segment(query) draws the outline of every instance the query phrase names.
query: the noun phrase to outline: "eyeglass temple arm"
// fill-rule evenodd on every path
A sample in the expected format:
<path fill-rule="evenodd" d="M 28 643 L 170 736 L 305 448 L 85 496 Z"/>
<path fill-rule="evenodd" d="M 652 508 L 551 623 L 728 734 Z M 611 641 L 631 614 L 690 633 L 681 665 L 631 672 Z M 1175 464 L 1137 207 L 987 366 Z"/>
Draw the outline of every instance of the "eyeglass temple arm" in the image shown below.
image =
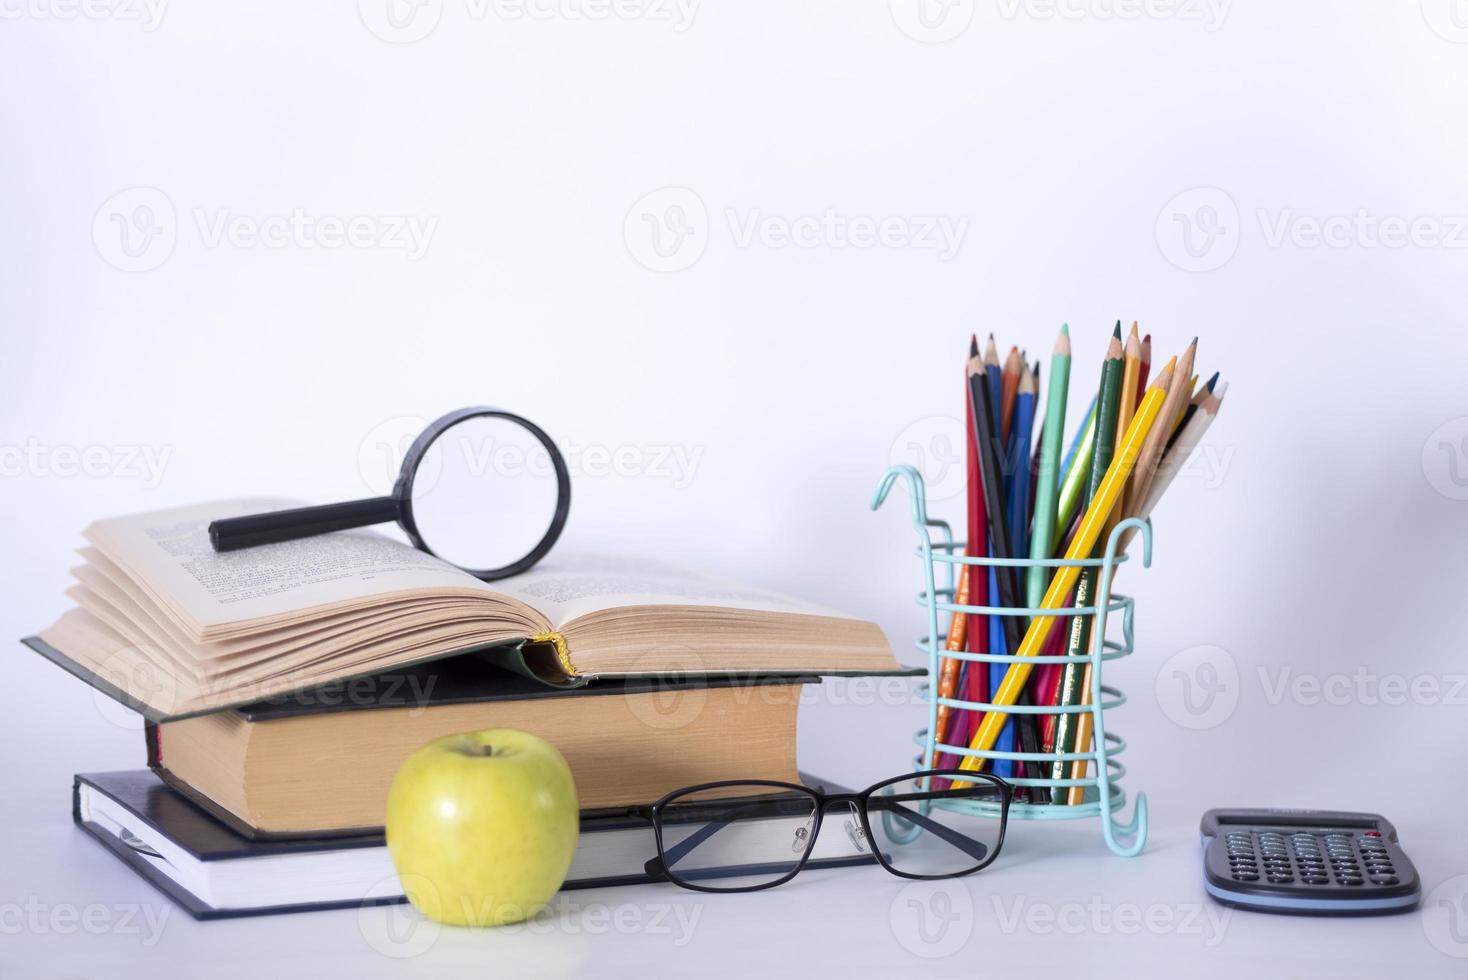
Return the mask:
<path fill-rule="evenodd" d="M 890 812 L 897 813 L 904 819 L 921 827 L 940 839 L 964 852 L 976 860 L 983 860 L 989 853 L 986 845 L 946 826 L 919 812 L 897 804 L 897 800 L 888 798 L 883 800 L 892 804 L 885 808 Z"/>

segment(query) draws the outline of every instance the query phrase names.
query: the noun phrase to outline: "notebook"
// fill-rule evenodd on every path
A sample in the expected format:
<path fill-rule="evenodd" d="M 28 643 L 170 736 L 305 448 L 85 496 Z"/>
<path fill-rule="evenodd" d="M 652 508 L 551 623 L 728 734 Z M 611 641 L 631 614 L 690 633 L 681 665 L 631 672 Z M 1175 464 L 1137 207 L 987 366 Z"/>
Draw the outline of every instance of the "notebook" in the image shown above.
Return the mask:
<path fill-rule="evenodd" d="M 79 827 L 194 918 L 209 919 L 360 907 L 405 902 L 381 835 L 371 835 L 311 841 L 256 841 L 240 836 L 171 790 L 153 772 L 141 770 L 76 775 L 74 779 L 73 818 Z M 633 810 L 583 811 L 577 850 L 564 888 L 572 889 L 652 882 L 643 866 L 657 854 L 650 821 Z M 873 862 L 845 834 L 830 832 L 819 835 L 807 867 L 845 867 Z M 804 776 L 804 784 L 818 788 L 822 784 Z M 826 783 L 827 792 L 842 791 Z"/>

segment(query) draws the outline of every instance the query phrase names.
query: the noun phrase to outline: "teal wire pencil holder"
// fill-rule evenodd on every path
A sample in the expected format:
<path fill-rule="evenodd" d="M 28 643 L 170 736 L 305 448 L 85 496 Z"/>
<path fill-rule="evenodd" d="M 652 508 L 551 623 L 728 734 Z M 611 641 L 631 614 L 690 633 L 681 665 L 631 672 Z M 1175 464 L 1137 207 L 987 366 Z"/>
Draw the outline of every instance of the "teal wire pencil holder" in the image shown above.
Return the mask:
<path fill-rule="evenodd" d="M 1136 856 L 1145 846 L 1148 826 L 1146 794 L 1137 792 L 1131 818 L 1122 820 L 1127 794 L 1120 784 L 1127 771 L 1118 757 L 1128 748 L 1123 738 L 1106 728 L 1106 713 L 1122 706 L 1127 699 L 1120 690 L 1102 682 L 1103 664 L 1132 654 L 1134 599 L 1110 591 L 1116 568 L 1128 560 L 1118 546 L 1130 528 L 1140 536 L 1142 567 L 1151 566 L 1151 522 L 1136 518 L 1123 519 L 1110 533 L 1101 557 L 1083 560 L 973 557 L 964 555 L 965 542 L 955 540 L 949 523 L 928 517 L 924 482 L 917 468 L 904 464 L 888 468 L 872 498 L 871 509 L 879 509 L 898 479 L 906 480 L 913 524 L 920 542 L 914 552 L 922 561 L 924 587 L 917 600 L 927 613 L 927 633 L 916 641 L 916 648 L 927 657 L 928 677 L 922 687 L 928 710 L 928 724 L 913 735 L 921 753 L 915 758 L 915 769 L 934 768 L 933 761 L 944 755 L 1040 764 L 1043 772 L 1056 762 L 1088 761 L 1085 778 L 1060 779 L 1017 776 L 1008 780 L 1017 787 L 1048 787 L 1054 794 L 1079 785 L 1084 794 L 1080 804 L 1012 802 L 1009 818 L 1040 821 L 1100 818 L 1105 843 L 1118 856 Z M 1062 616 L 1095 616 L 1089 653 L 1080 656 L 1040 655 L 1022 658 L 1031 665 L 1080 663 L 1090 665 L 1090 703 L 1064 706 L 1016 704 L 1000 708 L 989 702 L 942 696 L 938 689 L 943 658 L 977 665 L 1011 665 L 1018 659 L 1015 655 L 946 650 L 947 628 L 954 614 L 1027 617 L 1056 611 L 1029 607 L 982 606 L 956 603 L 959 569 L 966 564 L 986 574 L 989 568 L 1008 566 L 1024 574 L 1035 566 L 1053 570 L 1067 566 L 1097 569 L 1098 581 L 1094 604 L 1065 608 Z M 935 736 L 940 705 L 957 712 L 983 713 L 998 710 L 1010 716 L 1090 714 L 1093 732 L 1090 750 L 1037 752 L 980 750 L 939 741 Z M 998 819 L 998 804 L 968 800 L 943 800 L 934 804 Z M 1120 614 L 1120 640 L 1106 639 L 1108 619 Z"/>

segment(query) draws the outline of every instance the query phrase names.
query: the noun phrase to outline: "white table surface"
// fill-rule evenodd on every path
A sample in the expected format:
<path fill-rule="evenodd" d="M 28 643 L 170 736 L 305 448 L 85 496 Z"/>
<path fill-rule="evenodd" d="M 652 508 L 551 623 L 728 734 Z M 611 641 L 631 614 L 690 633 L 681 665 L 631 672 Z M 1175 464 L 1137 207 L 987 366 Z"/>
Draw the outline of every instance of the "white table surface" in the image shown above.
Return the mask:
<path fill-rule="evenodd" d="M 1251 766 L 1251 779 L 1232 792 L 1181 760 L 1192 733 L 1159 729 L 1151 740 L 1131 734 L 1134 783 L 1150 790 L 1152 824 L 1146 851 L 1132 860 L 1109 855 L 1094 821 L 1059 824 L 1013 823 L 1000 860 L 982 874 L 955 881 L 913 884 L 872 867 L 810 872 L 769 893 L 710 896 L 661 885 L 563 892 L 553 912 L 531 924 L 486 931 L 438 927 L 402 906 L 204 922 L 191 920 L 69 823 L 66 768 L 42 765 L 48 755 L 70 755 L 68 733 L 98 717 L 92 698 L 63 673 L 33 657 L 17 664 L 17 675 L 80 710 L 32 720 L 29 731 L 7 736 L 36 754 L 8 802 L 10 832 L 2 847 L 8 902 L 0 920 L 0 977 L 76 976 L 235 976 L 335 974 L 359 976 L 743 976 L 817 969 L 856 976 L 1027 976 L 1039 962 L 1096 976 L 1158 975 L 1183 966 L 1194 976 L 1235 976 L 1248 969 L 1295 977 L 1379 976 L 1389 969 L 1413 976 L 1461 976 L 1468 965 L 1468 934 L 1450 928 L 1468 890 L 1463 851 L 1450 821 L 1433 818 L 1440 804 L 1411 803 L 1376 785 L 1347 793 L 1345 783 L 1315 776 L 1302 753 L 1280 754 Z M 1403 843 L 1421 868 L 1431 899 L 1419 913 L 1356 919 L 1282 917 L 1227 910 L 1201 891 L 1197 822 L 1208 805 L 1378 806 L 1398 823 Z M 832 687 L 827 699 L 801 708 L 804 765 L 853 785 L 883 776 L 861 758 L 891 758 L 918 707 L 870 703 L 874 689 Z M 1131 712 L 1138 723 L 1157 708 L 1150 698 Z M 852 741 L 847 752 L 831 751 L 837 734 Z M 101 724 L 126 724 L 116 712 Z"/>

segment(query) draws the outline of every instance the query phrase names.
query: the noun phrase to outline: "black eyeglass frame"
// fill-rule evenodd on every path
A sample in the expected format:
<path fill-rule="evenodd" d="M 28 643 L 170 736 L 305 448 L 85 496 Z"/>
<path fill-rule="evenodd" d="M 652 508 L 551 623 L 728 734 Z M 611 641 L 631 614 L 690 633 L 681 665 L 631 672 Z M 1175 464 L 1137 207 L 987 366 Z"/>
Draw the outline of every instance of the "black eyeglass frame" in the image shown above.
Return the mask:
<path fill-rule="evenodd" d="M 687 889 L 712 893 L 750 892 L 775 887 L 793 879 L 807 864 L 821 830 L 825 811 L 834 806 L 854 806 L 860 818 L 868 849 L 886 871 L 900 877 L 917 880 L 935 880 L 967 876 L 987 868 L 1001 852 L 1007 827 L 1008 814 L 1015 790 L 1012 784 L 995 775 L 958 769 L 920 771 L 886 779 L 858 793 L 828 793 L 802 785 L 769 780 L 750 779 L 718 781 L 679 789 L 666 795 L 645 811 L 652 823 L 658 854 L 644 865 L 645 872 L 656 880 L 665 880 Z M 684 797 L 701 792 L 736 786 L 756 786 L 782 789 L 808 797 L 813 801 L 815 822 L 802 853 L 792 869 L 780 878 L 754 885 L 725 888 L 711 887 L 686 880 L 670 869 L 663 834 L 663 814 L 666 807 Z M 923 791 L 938 794 L 945 791 L 931 788 L 933 778 L 990 785 L 1000 792 L 1000 805 L 998 835 L 991 852 L 972 868 L 952 873 L 925 875 L 900 870 L 892 865 L 882 851 L 872 827 L 868 809 L 868 801 L 886 787 L 925 779 L 929 788 Z M 942 826 L 922 814 L 911 812 L 900 817 L 931 831 Z M 685 804 L 718 805 L 720 799 L 689 801 Z"/>

